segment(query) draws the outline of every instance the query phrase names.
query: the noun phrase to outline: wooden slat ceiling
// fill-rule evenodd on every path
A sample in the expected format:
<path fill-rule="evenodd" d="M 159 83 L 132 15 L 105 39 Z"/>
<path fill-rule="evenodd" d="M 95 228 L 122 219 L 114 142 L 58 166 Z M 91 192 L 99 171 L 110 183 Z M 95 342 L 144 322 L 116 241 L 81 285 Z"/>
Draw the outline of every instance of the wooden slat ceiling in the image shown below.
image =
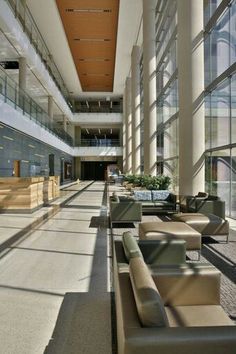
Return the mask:
<path fill-rule="evenodd" d="M 113 92 L 115 62 L 117 33 L 119 5 L 119 0 L 56 0 L 59 11 L 71 51 L 79 77 L 83 91 L 108 92 Z"/>

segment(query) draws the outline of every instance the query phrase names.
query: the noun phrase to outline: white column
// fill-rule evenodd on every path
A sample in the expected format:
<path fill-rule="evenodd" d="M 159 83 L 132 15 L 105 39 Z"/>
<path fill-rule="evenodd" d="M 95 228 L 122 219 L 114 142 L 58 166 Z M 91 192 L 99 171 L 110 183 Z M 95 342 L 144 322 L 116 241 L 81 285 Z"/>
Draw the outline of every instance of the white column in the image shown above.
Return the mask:
<path fill-rule="evenodd" d="M 123 173 L 126 173 L 127 169 L 126 162 L 127 151 L 126 153 L 127 148 L 126 143 L 126 99 L 125 94 L 126 90 L 124 90 L 123 99 L 123 122 L 122 126 L 123 142 Z"/>
<path fill-rule="evenodd" d="M 201 191 L 205 191 L 205 163 L 204 159 L 205 141 L 204 87 L 204 44 L 203 31 L 204 27 L 203 16 L 203 0 L 177 0 L 178 26 L 178 52 L 177 50 L 178 66 L 179 94 L 179 193 L 182 195 L 194 195 Z"/>
<path fill-rule="evenodd" d="M 53 109 L 54 103 L 53 98 L 52 96 L 48 96 L 48 115 L 51 119 L 52 121 L 53 119 L 54 113 Z"/>
<path fill-rule="evenodd" d="M 156 0 L 143 0 L 143 51 L 144 95 L 144 174 L 156 175 L 156 157 L 157 153 L 156 140 L 156 68 L 156 56 L 155 33 L 155 14 Z"/>
<path fill-rule="evenodd" d="M 63 127 L 65 132 L 67 132 L 67 119 L 65 115 L 63 115 Z"/>
<path fill-rule="evenodd" d="M 131 78 L 127 76 L 126 82 L 126 86 L 125 90 L 126 94 L 126 100 L 125 98 L 126 104 L 126 172 L 129 174 L 133 173 L 132 172 L 132 121 L 131 102 Z"/>
<path fill-rule="evenodd" d="M 20 57 L 19 60 L 19 85 L 20 89 L 25 90 L 26 90 L 26 86 L 27 70 L 27 63 L 26 58 L 22 57 Z"/>
<path fill-rule="evenodd" d="M 132 60 L 131 64 L 131 69 L 132 91 L 132 174 L 141 174 L 141 161 L 140 130 L 140 46 L 134 46 L 132 51 L 131 60 Z"/>

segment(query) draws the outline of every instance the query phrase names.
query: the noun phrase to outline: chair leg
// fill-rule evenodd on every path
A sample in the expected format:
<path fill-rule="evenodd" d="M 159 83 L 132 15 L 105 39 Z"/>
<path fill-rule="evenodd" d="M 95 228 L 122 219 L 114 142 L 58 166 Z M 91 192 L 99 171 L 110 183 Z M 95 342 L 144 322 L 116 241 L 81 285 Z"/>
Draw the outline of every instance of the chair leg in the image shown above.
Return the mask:
<path fill-rule="evenodd" d="M 226 236 L 226 243 L 229 243 L 229 232 Z"/>

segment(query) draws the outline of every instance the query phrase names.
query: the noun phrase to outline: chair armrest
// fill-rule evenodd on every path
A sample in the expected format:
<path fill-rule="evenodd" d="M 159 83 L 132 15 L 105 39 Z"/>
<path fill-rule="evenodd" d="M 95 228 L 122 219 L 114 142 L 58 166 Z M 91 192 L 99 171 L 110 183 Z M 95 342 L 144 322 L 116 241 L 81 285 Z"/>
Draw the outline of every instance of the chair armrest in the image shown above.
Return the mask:
<path fill-rule="evenodd" d="M 162 241 L 154 240 L 139 240 L 138 244 L 143 255 L 145 263 L 153 265 L 172 264 L 181 264 L 185 263 L 186 257 L 186 242 L 183 240 Z"/>
<path fill-rule="evenodd" d="M 201 353 L 214 354 L 233 354 L 236 346 L 236 326 L 193 327 L 144 328 L 131 328 L 125 329 L 125 349 L 123 353 L 128 354 L 173 354 L 177 353 L 186 354 L 197 354 Z"/>
<path fill-rule="evenodd" d="M 188 264 L 188 263 L 178 268 L 155 268 L 151 269 L 153 279 L 160 293 L 163 300 L 166 305 L 220 305 L 220 280 L 221 274 L 214 266 L 201 264 Z"/>

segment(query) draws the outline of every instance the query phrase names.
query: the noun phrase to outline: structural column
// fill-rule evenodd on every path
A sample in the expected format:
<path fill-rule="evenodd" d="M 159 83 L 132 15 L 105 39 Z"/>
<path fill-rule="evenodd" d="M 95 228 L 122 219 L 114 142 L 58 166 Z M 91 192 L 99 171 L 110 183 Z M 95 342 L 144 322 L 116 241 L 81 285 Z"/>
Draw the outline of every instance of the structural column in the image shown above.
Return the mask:
<path fill-rule="evenodd" d="M 127 76 L 126 83 L 125 91 L 126 93 L 126 100 L 125 98 L 126 106 L 126 172 L 129 174 L 133 173 L 132 172 L 132 120 L 131 101 L 131 78 Z"/>
<path fill-rule="evenodd" d="M 204 27 L 203 18 L 203 0 L 177 0 L 178 26 L 178 48 L 177 52 L 178 64 L 179 96 L 179 191 L 180 195 L 194 195 L 205 189 L 205 163 L 204 159 L 205 143 L 205 123 L 204 100 L 204 44 L 203 31 Z"/>
<path fill-rule="evenodd" d="M 141 174 L 141 157 L 140 134 L 140 46 L 134 46 L 132 51 L 131 60 L 132 60 L 131 64 L 131 69 L 132 91 L 132 174 Z"/>
<path fill-rule="evenodd" d="M 156 175 L 156 157 L 157 153 L 156 138 L 156 66 L 156 56 L 155 33 L 155 14 L 156 0 L 143 0 L 143 52 L 144 96 L 144 174 Z"/>
<path fill-rule="evenodd" d="M 54 103 L 53 98 L 52 96 L 48 96 L 48 115 L 52 121 L 53 119 L 54 114 L 53 107 Z"/>
<path fill-rule="evenodd" d="M 124 90 L 123 101 L 123 120 L 122 125 L 123 143 L 123 173 L 126 173 L 127 169 L 126 162 L 127 151 L 126 140 L 126 94 L 126 90 Z"/>
<path fill-rule="evenodd" d="M 63 127 L 65 132 L 67 132 L 67 119 L 65 115 L 63 115 Z"/>
<path fill-rule="evenodd" d="M 26 58 L 22 57 L 20 57 L 19 60 L 19 88 L 23 90 L 26 90 L 26 86 L 27 70 L 27 63 Z"/>

